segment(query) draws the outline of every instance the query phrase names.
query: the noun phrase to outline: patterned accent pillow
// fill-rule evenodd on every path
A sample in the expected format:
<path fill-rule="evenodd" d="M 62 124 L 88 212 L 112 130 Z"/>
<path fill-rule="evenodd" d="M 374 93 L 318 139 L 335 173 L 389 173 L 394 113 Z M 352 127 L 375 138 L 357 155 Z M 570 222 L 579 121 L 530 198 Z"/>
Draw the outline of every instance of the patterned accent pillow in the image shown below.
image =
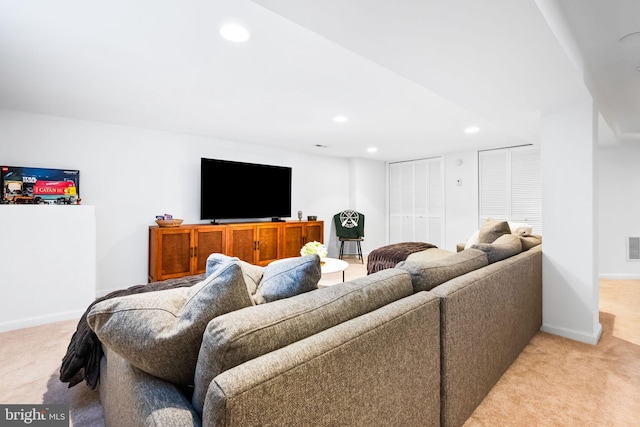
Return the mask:
<path fill-rule="evenodd" d="M 242 268 L 237 261 L 232 261 L 219 268 L 203 281 L 189 288 L 179 288 L 113 298 L 95 304 L 87 315 L 88 324 L 102 342 L 125 359 L 132 365 L 155 376 L 179 385 L 188 386 L 193 385 L 195 368 L 204 330 L 211 319 L 223 314 L 253 305 L 243 278 Z"/>

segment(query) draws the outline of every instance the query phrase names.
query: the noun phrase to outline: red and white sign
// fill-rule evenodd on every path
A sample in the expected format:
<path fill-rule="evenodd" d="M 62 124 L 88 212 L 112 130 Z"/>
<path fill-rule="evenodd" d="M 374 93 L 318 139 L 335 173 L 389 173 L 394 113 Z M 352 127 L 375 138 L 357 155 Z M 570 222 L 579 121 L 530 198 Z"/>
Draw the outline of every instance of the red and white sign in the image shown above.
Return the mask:
<path fill-rule="evenodd" d="M 75 184 L 69 181 L 45 181 L 37 180 L 33 188 L 33 192 L 34 196 L 39 195 L 41 196 L 46 195 L 50 195 L 71 196 L 76 195 L 76 191 Z"/>

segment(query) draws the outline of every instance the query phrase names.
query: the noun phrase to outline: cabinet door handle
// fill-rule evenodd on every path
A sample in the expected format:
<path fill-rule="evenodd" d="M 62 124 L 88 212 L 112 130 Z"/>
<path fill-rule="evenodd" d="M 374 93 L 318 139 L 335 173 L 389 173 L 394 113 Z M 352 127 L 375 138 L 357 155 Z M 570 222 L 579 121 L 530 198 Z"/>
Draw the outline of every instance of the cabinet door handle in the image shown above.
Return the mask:
<path fill-rule="evenodd" d="M 193 251 L 194 255 L 192 256 L 197 257 L 198 255 L 198 248 L 196 247 L 195 246 Z"/>

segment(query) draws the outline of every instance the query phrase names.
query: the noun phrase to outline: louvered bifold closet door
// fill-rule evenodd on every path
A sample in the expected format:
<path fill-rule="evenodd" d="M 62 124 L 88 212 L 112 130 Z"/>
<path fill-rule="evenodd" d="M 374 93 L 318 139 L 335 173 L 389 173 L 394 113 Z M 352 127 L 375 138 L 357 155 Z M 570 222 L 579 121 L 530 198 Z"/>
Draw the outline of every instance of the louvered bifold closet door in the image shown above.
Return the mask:
<path fill-rule="evenodd" d="M 441 158 L 428 160 L 429 168 L 429 204 L 428 219 L 429 223 L 428 227 L 429 231 L 428 235 L 428 239 L 424 241 L 435 245 L 442 248 L 444 244 L 444 177 L 443 179 L 444 172 L 443 163 Z"/>
<path fill-rule="evenodd" d="M 443 238 L 444 207 L 443 199 L 444 195 L 443 186 L 443 170 L 441 158 L 436 158 L 389 164 L 389 190 L 390 216 L 389 220 L 390 228 L 389 242 L 394 243 L 414 241 L 421 241 L 441 245 Z"/>
<path fill-rule="evenodd" d="M 509 153 L 508 149 L 499 149 L 479 152 L 479 216 L 480 226 L 488 218 L 501 219 L 505 220 L 509 218 L 509 184 L 510 180 L 509 165 Z"/>
<path fill-rule="evenodd" d="M 414 202 L 414 165 L 410 162 L 390 164 L 389 169 L 390 231 L 390 243 L 405 242 L 408 236 L 413 236 L 414 232 L 413 218 Z"/>
<path fill-rule="evenodd" d="M 541 234 L 542 215 L 541 196 L 540 163 L 540 150 L 531 146 L 523 146 L 479 152 L 479 226 L 488 218 L 531 224 L 534 234 Z"/>
<path fill-rule="evenodd" d="M 426 160 L 422 160 L 414 162 L 414 169 L 415 173 L 414 188 L 415 204 L 413 213 L 415 228 L 411 241 L 421 241 L 426 242 L 429 237 L 429 165 Z"/>
<path fill-rule="evenodd" d="M 540 155 L 539 149 L 535 149 L 527 147 L 514 148 L 510 150 L 511 162 L 511 213 L 510 217 L 511 221 L 530 224 L 533 228 L 533 234 L 542 234 L 541 201 Z"/>

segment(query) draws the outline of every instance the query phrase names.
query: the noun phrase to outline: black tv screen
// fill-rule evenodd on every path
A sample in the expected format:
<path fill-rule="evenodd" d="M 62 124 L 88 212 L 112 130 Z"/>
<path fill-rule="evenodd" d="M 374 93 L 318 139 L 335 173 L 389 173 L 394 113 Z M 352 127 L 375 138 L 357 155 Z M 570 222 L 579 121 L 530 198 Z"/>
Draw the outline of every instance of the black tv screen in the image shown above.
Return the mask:
<path fill-rule="evenodd" d="M 240 219 L 285 218 L 291 216 L 291 186 L 292 168 L 288 167 L 201 158 L 201 220 Z"/>

